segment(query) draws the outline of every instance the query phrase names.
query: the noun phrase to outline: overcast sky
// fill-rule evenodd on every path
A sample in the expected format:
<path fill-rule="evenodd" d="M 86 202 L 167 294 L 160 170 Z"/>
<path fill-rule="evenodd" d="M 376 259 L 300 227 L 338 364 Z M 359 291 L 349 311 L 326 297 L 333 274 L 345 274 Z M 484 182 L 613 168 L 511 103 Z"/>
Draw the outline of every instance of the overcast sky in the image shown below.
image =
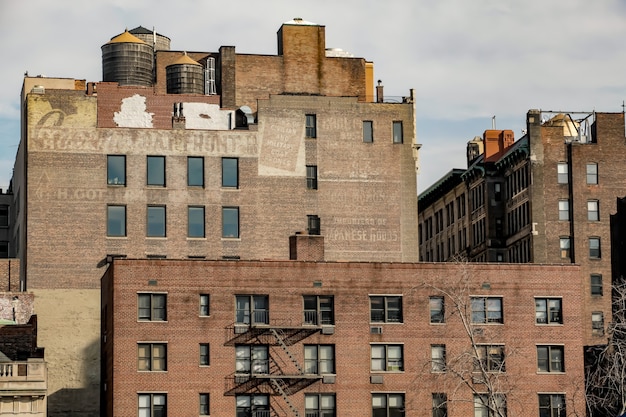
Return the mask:
<path fill-rule="evenodd" d="M 141 25 L 170 37 L 172 50 L 217 51 L 221 45 L 234 45 L 238 53 L 277 54 L 276 33 L 282 23 L 297 17 L 326 26 L 326 48 L 339 48 L 374 62 L 375 78 L 383 81 L 386 96 L 407 96 L 413 88 L 416 96 L 418 142 L 423 145 L 420 152 L 421 168 L 417 187 L 422 191 L 451 169 L 465 167 L 465 143 L 491 127 L 494 114 L 497 129 L 513 129 L 518 140 L 524 127 L 526 111 L 533 108 L 547 110 L 621 112 L 626 95 L 626 0 L 527 0 L 523 1 L 503 0 L 264 0 L 217 1 L 183 0 L 38 0 L 18 1 L 0 0 L 0 188 L 8 188 L 19 139 L 19 98 L 24 73 L 101 81 L 101 46 L 115 35 Z"/>

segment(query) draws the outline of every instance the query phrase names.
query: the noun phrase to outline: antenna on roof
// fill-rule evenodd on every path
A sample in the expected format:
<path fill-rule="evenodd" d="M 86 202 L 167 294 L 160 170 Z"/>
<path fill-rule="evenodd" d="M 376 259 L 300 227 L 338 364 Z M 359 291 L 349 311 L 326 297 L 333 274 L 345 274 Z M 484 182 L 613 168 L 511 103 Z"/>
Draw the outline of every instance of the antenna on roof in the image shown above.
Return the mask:
<path fill-rule="evenodd" d="M 492 116 L 492 129 L 495 130 L 496 128 L 496 116 L 494 116 L 496 115 Z"/>

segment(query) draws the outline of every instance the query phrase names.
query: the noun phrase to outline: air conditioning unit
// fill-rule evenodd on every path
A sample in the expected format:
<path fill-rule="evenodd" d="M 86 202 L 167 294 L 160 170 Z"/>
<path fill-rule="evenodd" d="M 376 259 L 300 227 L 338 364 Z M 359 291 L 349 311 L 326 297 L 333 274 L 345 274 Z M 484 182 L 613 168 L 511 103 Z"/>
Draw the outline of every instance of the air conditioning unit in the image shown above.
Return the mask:
<path fill-rule="evenodd" d="M 484 329 L 482 328 L 473 328 L 473 334 L 477 336 L 483 336 L 484 334 Z"/>
<path fill-rule="evenodd" d="M 234 333 L 237 334 L 242 334 L 247 332 L 248 330 L 248 326 L 235 326 L 234 329 Z"/>
<path fill-rule="evenodd" d="M 325 384 L 334 384 L 336 380 L 336 375 L 323 375 L 322 379 L 322 383 Z"/>
<path fill-rule="evenodd" d="M 335 331 L 334 326 L 322 326 L 321 333 L 324 335 L 330 335 L 334 334 Z"/>
<path fill-rule="evenodd" d="M 373 384 L 382 384 L 384 383 L 383 379 L 383 375 L 371 375 L 370 378 L 370 383 Z"/>
<path fill-rule="evenodd" d="M 370 333 L 373 334 L 382 334 L 383 332 L 383 328 L 380 326 L 374 326 L 370 327 Z"/>

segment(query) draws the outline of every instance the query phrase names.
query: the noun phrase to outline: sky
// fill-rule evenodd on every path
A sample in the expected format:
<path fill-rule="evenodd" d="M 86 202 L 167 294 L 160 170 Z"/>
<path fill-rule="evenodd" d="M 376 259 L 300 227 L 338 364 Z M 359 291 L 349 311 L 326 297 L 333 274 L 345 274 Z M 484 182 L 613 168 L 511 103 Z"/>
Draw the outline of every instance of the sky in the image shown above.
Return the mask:
<path fill-rule="evenodd" d="M 514 130 L 516 140 L 522 136 L 527 110 L 579 112 L 622 112 L 626 90 L 626 0 L 527 0 L 523 1 L 503 0 L 242 0 L 234 2 L 206 0 L 38 0 L 20 1 L 0 0 L 0 179 L 0 188 L 7 190 L 20 138 L 19 99 L 24 74 L 101 81 L 101 48 L 112 36 L 141 25 L 171 38 L 171 50 L 216 52 L 222 45 L 234 45 L 237 53 L 276 55 L 277 51 L 277 31 L 282 23 L 297 17 L 326 27 L 326 48 L 339 48 L 374 63 L 375 80 L 382 80 L 386 96 L 408 96 L 411 89 L 415 91 L 417 140 L 421 145 L 418 190 L 423 191 L 453 168 L 466 168 L 465 150 L 466 142 L 492 128 Z"/>

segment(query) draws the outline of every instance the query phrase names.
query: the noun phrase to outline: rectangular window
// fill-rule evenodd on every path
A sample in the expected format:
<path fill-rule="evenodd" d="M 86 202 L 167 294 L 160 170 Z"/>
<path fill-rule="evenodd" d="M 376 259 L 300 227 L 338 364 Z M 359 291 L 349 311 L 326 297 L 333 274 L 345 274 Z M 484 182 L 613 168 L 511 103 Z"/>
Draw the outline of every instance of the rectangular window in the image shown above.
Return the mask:
<path fill-rule="evenodd" d="M 376 344 L 371 346 L 371 371 L 383 371 L 396 372 L 403 371 L 403 345 L 390 345 Z"/>
<path fill-rule="evenodd" d="M 486 394 L 474 394 L 474 417 L 482 417 L 505 416 L 507 415 L 506 408 L 506 398 L 505 394 L 499 394 L 495 393 L 490 396 Z"/>
<path fill-rule="evenodd" d="M 446 371 L 446 350 L 445 345 L 431 345 L 431 372 L 439 373 Z"/>
<path fill-rule="evenodd" d="M 138 417 L 167 417 L 167 394 L 150 393 L 148 394 L 138 394 Z"/>
<path fill-rule="evenodd" d="M 9 256 L 9 242 L 7 241 L 0 241 L 0 258 L 8 258 Z"/>
<path fill-rule="evenodd" d="M 268 345 L 235 345 L 236 363 L 236 373 L 243 374 L 259 374 L 264 375 L 269 373 L 269 366 Z"/>
<path fill-rule="evenodd" d="M 558 204 L 559 216 L 559 220 L 566 221 L 570 220 L 569 219 L 569 200 L 559 200 Z"/>
<path fill-rule="evenodd" d="M 402 296 L 370 296 L 370 308 L 371 316 L 370 321 L 376 323 L 376 322 L 393 323 L 403 323 L 402 310 Z"/>
<path fill-rule="evenodd" d="M 363 142 L 368 143 L 372 143 L 373 141 L 373 121 L 363 121 Z"/>
<path fill-rule="evenodd" d="M 204 416 L 209 416 L 210 414 L 210 397 L 209 393 L 200 393 L 199 396 L 199 415 Z"/>
<path fill-rule="evenodd" d="M 432 393 L 432 417 L 448 417 L 447 410 L 447 395 L 444 393 Z"/>
<path fill-rule="evenodd" d="M 304 324 L 311 325 L 334 325 L 334 297 L 326 295 L 316 295 L 308 296 L 303 296 L 304 310 Z"/>
<path fill-rule="evenodd" d="M 314 114 L 307 114 L 305 118 L 305 137 L 308 138 L 316 138 L 316 115 Z"/>
<path fill-rule="evenodd" d="M 589 257 L 597 259 L 601 258 L 601 249 L 600 238 L 598 237 L 593 237 L 589 238 Z"/>
<path fill-rule="evenodd" d="M 4 228 L 9 226 L 9 206 L 7 205 L 0 205 L 0 227 Z"/>
<path fill-rule="evenodd" d="M 203 343 L 199 344 L 199 365 L 202 366 L 209 366 L 210 364 L 210 345 L 207 343 Z"/>
<path fill-rule="evenodd" d="M 563 324 L 562 315 L 562 298 L 535 298 L 536 324 Z"/>
<path fill-rule="evenodd" d="M 588 218 L 589 221 L 599 221 L 599 201 L 597 200 L 588 200 L 587 202 Z"/>
<path fill-rule="evenodd" d="M 188 206 L 188 237 L 195 238 L 205 238 L 205 208 L 202 206 Z"/>
<path fill-rule="evenodd" d="M 222 207 L 222 238 L 240 238 L 239 219 L 239 207 Z"/>
<path fill-rule="evenodd" d="M 318 181 L 317 166 L 315 165 L 307 165 L 306 167 L 306 171 L 307 189 L 315 190 L 318 189 Z"/>
<path fill-rule="evenodd" d="M 471 297 L 471 307 L 472 323 L 503 323 L 502 298 L 498 297 Z"/>
<path fill-rule="evenodd" d="M 200 302 L 200 306 L 199 315 L 202 316 L 209 316 L 210 314 L 210 295 L 208 294 L 200 294 L 199 300 Z"/>
<path fill-rule="evenodd" d="M 238 158 L 222 158 L 222 187 L 227 188 L 238 188 L 239 184 L 238 179 Z"/>
<path fill-rule="evenodd" d="M 537 354 L 538 372 L 564 372 L 564 346 L 537 346 Z"/>
<path fill-rule="evenodd" d="M 307 374 L 315 374 L 319 375 L 324 374 L 335 374 L 335 364 L 334 345 L 304 345 L 304 372 Z"/>
<path fill-rule="evenodd" d="M 138 371 L 167 371 L 167 345 L 164 343 L 138 343 Z"/>
<path fill-rule="evenodd" d="M 403 143 L 403 125 L 402 121 L 394 121 L 393 124 L 393 143 L 395 144 L 399 144 Z"/>
<path fill-rule="evenodd" d="M 108 205 L 107 208 L 107 236 L 114 237 L 122 237 L 126 236 L 126 206 L 116 205 Z"/>
<path fill-rule="evenodd" d="M 592 312 L 592 331 L 594 335 L 604 335 L 604 325 L 603 312 Z"/>
<path fill-rule="evenodd" d="M 107 155 L 107 185 L 126 185 L 126 156 L 122 155 Z"/>
<path fill-rule="evenodd" d="M 478 359 L 475 367 L 476 371 L 482 370 L 486 372 L 505 372 L 505 349 L 504 345 L 478 345 L 477 348 Z"/>
<path fill-rule="evenodd" d="M 539 394 L 539 417 L 562 417 L 567 416 L 565 398 L 565 394 Z"/>
<path fill-rule="evenodd" d="M 147 206 L 147 237 L 166 237 L 166 206 Z"/>
<path fill-rule="evenodd" d="M 561 259 L 569 259 L 570 257 L 570 238 L 568 237 L 561 237 L 559 238 L 560 250 L 560 255 Z"/>
<path fill-rule="evenodd" d="M 166 294 L 160 293 L 140 293 L 138 296 L 138 320 L 143 321 L 167 321 L 166 312 Z"/>
<path fill-rule="evenodd" d="M 586 166 L 586 180 L 587 184 L 592 185 L 598 184 L 598 167 L 596 163 L 588 163 Z"/>
<path fill-rule="evenodd" d="M 189 186 L 204 187 L 204 157 L 187 157 L 187 185 Z"/>
<path fill-rule="evenodd" d="M 335 394 L 305 394 L 305 417 L 336 417 L 335 400 Z"/>
<path fill-rule="evenodd" d="M 372 417 L 404 417 L 405 415 L 404 394 L 380 393 L 372 393 Z"/>
<path fill-rule="evenodd" d="M 147 156 L 147 185 L 152 186 L 158 186 L 165 187 L 165 156 Z"/>
<path fill-rule="evenodd" d="M 308 227 L 307 227 L 309 236 L 310 235 L 320 235 L 321 233 L 321 221 L 319 216 L 315 215 L 307 215 L 307 219 Z"/>
<path fill-rule="evenodd" d="M 557 182 L 560 184 L 567 184 L 568 182 L 568 167 L 567 163 L 557 163 Z"/>
<path fill-rule="evenodd" d="M 267 295 L 236 295 L 236 324 L 244 324 L 248 325 L 263 324 L 269 324 L 269 303 Z"/>
<path fill-rule="evenodd" d="M 258 394 L 254 395 L 236 395 L 236 417 L 270 417 L 269 396 L 265 394 Z"/>
<path fill-rule="evenodd" d="M 444 297 L 438 296 L 429 296 L 430 314 L 430 323 L 445 323 L 445 318 Z"/>
<path fill-rule="evenodd" d="M 602 296 L 603 294 L 603 290 L 602 275 L 600 274 L 591 274 L 590 278 L 591 284 L 591 295 Z"/>

